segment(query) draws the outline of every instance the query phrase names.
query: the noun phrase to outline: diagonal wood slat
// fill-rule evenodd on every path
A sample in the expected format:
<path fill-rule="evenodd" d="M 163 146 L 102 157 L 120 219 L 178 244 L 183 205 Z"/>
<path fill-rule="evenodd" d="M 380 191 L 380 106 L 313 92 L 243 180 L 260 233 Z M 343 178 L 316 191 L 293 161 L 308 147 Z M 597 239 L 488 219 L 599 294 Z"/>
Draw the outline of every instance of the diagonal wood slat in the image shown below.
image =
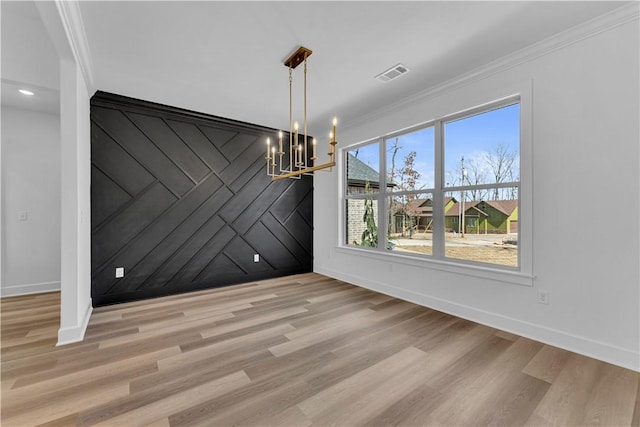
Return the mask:
<path fill-rule="evenodd" d="M 96 306 L 185 292 L 247 281 L 307 272 L 312 268 L 312 239 L 313 183 L 311 177 L 272 183 L 264 171 L 264 146 L 261 141 L 274 134 L 274 130 L 102 92 L 98 92 L 91 100 L 93 184 L 92 189 L 92 300 Z M 125 267 L 125 278 L 115 278 L 116 267 Z M 253 254 L 260 254 L 261 262 L 254 263 Z M 293 217 L 307 220 L 284 223 Z"/>

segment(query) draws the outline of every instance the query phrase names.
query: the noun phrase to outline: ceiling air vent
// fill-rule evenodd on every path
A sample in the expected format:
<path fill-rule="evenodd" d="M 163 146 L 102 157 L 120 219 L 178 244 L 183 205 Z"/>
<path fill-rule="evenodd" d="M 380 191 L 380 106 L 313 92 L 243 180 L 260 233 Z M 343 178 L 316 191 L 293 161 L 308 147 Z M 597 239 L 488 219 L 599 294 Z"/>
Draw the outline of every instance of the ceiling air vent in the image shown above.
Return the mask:
<path fill-rule="evenodd" d="M 387 82 L 393 80 L 410 71 L 407 67 L 402 64 L 398 64 L 374 77 L 383 82 Z"/>

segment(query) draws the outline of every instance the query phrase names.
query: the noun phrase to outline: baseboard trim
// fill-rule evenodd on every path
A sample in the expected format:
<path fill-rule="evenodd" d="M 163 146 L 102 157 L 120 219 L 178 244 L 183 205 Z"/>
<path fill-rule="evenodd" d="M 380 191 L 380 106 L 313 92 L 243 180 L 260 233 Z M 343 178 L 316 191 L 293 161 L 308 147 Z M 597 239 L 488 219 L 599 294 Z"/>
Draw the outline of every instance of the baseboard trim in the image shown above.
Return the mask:
<path fill-rule="evenodd" d="M 46 282 L 30 284 L 25 284 L 9 286 L 0 288 L 0 297 L 8 297 L 42 293 L 60 291 L 61 288 L 60 281 L 56 281 L 52 282 Z"/>
<path fill-rule="evenodd" d="M 69 327 L 60 328 L 58 331 L 58 341 L 56 345 L 60 346 L 82 341 L 84 337 L 87 328 L 93 309 L 92 301 L 89 299 L 88 307 L 85 311 L 84 315 L 78 325 Z"/>
<path fill-rule="evenodd" d="M 392 296 L 478 323 L 518 335 L 619 366 L 632 370 L 640 372 L 640 353 L 630 350 L 544 326 L 539 325 L 445 300 L 427 295 L 414 292 L 394 286 L 321 267 L 315 267 L 314 272 L 321 274 L 378 292 Z"/>

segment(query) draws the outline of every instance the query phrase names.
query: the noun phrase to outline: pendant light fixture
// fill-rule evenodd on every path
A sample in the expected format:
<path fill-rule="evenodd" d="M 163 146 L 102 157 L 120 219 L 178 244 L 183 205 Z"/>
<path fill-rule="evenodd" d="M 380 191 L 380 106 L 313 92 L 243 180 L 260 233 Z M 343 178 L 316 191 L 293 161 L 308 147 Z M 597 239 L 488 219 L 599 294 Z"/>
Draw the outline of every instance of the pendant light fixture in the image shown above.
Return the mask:
<path fill-rule="evenodd" d="M 300 179 L 301 175 L 312 175 L 315 171 L 332 168 L 335 164 L 335 154 L 337 118 L 333 118 L 332 130 L 329 136 L 329 162 L 321 164 L 316 164 L 317 156 L 317 142 L 315 138 L 311 142 L 307 136 L 307 59 L 313 52 L 309 49 L 301 46 L 283 63 L 289 69 L 289 121 L 288 164 L 286 164 L 283 140 L 284 135 L 281 130 L 278 134 L 278 142 L 271 142 L 271 138 L 267 138 L 266 161 L 267 174 L 275 181 L 286 178 Z M 292 101 L 293 79 L 293 71 L 299 64 L 304 64 L 304 81 L 303 136 L 299 136 L 299 125 L 297 121 L 293 121 Z M 307 154 L 311 153 L 310 160 Z"/>

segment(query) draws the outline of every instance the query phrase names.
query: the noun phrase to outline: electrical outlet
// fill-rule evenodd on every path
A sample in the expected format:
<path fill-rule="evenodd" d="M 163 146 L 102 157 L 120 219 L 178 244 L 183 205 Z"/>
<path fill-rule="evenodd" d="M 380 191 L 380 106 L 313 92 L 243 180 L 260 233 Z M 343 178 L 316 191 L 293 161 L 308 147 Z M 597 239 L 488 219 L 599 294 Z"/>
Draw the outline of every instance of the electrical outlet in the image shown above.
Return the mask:
<path fill-rule="evenodd" d="M 125 274 L 124 267 L 116 267 L 115 272 L 115 278 L 123 278 Z"/>
<path fill-rule="evenodd" d="M 548 305 L 549 303 L 549 296 L 548 291 L 544 290 L 538 290 L 537 297 L 537 302 L 541 304 L 545 304 Z"/>
<path fill-rule="evenodd" d="M 18 220 L 21 221 L 27 221 L 28 217 L 28 212 L 26 211 L 19 211 L 18 214 Z"/>
<path fill-rule="evenodd" d="M 259 254 L 254 254 L 253 258 L 253 262 L 256 263 L 258 263 L 260 261 L 260 257 Z"/>

